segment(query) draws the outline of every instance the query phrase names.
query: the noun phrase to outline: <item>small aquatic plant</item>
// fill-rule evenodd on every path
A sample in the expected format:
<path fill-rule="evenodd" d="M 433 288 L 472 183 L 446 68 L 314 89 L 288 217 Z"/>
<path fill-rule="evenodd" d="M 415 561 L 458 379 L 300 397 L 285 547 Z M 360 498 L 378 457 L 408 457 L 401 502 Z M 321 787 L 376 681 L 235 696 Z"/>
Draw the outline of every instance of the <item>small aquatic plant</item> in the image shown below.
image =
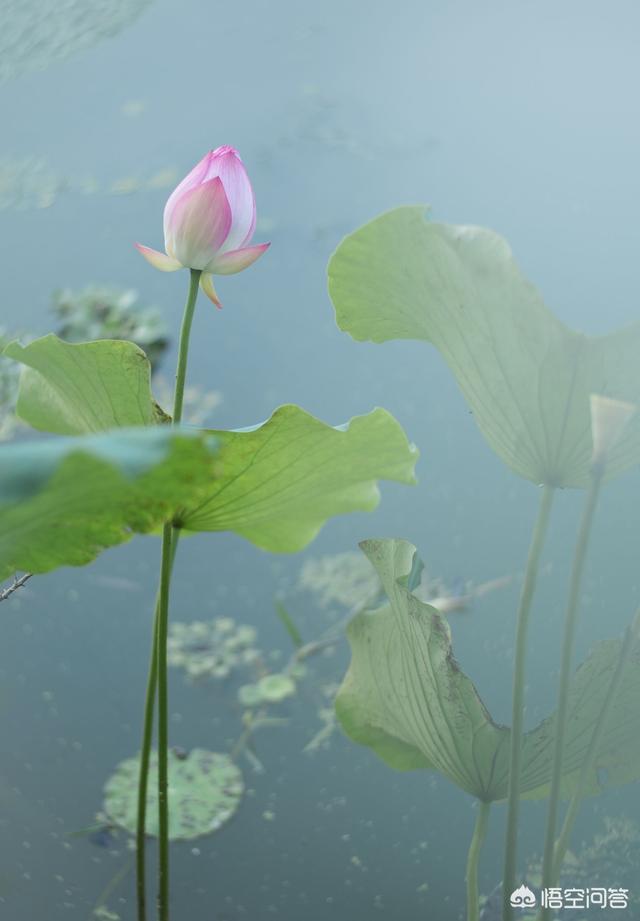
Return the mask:
<path fill-rule="evenodd" d="M 170 773 L 173 765 L 168 736 L 167 647 L 171 577 L 182 532 L 232 531 L 269 552 L 295 552 L 308 544 L 331 516 L 377 507 L 379 478 L 412 484 L 417 453 L 394 418 L 381 408 L 333 428 L 293 404 L 281 406 L 263 424 L 227 431 L 182 427 L 190 332 L 200 286 L 219 307 L 211 274 L 233 274 L 250 265 L 265 251 L 267 244 L 249 245 L 255 224 L 255 202 L 249 178 L 235 149 L 222 146 L 206 156 L 171 194 L 165 210 L 165 254 L 139 247 L 152 263 L 165 270 L 189 267 L 189 287 L 180 333 L 173 405 L 167 413 L 152 395 L 149 357 L 133 342 L 112 339 L 70 344 L 51 334 L 24 345 L 9 343 L 2 354 L 23 365 L 16 410 L 21 419 L 37 429 L 60 437 L 11 445 L 0 451 L 0 580 L 16 572 L 45 573 L 59 566 L 87 564 L 107 547 L 126 542 L 136 533 L 162 533 L 162 551 L 139 759 L 127 766 L 127 776 L 137 775 L 137 789 L 126 806 L 131 828 L 135 812 L 137 921 L 147 919 L 145 840 L 149 826 L 158 830 L 158 919 L 169 921 Z M 151 777 L 153 729 L 157 710 L 157 769 Z M 147 817 L 149 798 L 155 815 Z"/>

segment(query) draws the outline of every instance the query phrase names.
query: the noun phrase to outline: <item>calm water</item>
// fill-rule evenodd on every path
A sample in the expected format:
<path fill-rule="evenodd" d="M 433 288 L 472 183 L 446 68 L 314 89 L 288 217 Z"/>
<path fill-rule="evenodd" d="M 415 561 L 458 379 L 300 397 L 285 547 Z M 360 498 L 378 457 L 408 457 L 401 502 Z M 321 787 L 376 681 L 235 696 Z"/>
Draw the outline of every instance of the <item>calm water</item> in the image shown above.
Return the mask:
<path fill-rule="evenodd" d="M 42 70 L 22 73 L 0 86 L 1 162 L 15 165 L 33 156 L 56 189 L 48 208 L 36 207 L 38 194 L 24 184 L 0 213 L 3 261 L 0 325 L 46 333 L 52 290 L 101 282 L 139 289 L 143 302 L 158 304 L 176 334 L 186 279 L 153 272 L 131 246 L 136 239 L 158 247 L 166 188 L 149 188 L 148 178 L 171 167 L 179 178 L 209 148 L 228 143 L 239 147 L 254 183 L 261 222 L 256 240 L 272 239 L 271 252 L 254 269 L 218 285 L 226 309 L 218 314 L 202 301 L 196 319 L 189 379 L 224 394 L 213 421 L 223 428 L 264 420 L 278 403 L 296 402 L 333 424 L 382 404 L 397 416 L 422 451 L 417 489 L 385 485 L 379 511 L 332 521 L 304 555 L 276 559 L 227 534 L 193 538 L 182 546 L 176 571 L 172 618 L 183 621 L 226 614 L 258 627 L 263 648 L 286 650 L 287 641 L 273 613 L 272 597 L 294 585 L 304 559 L 353 549 L 364 536 L 402 536 L 416 544 L 434 575 L 479 581 L 523 569 L 537 490 L 513 477 L 488 450 L 439 355 L 419 343 L 356 344 L 336 329 L 324 279 L 327 258 L 345 233 L 386 208 L 410 202 L 430 202 L 436 219 L 491 226 L 508 238 L 523 268 L 564 322 L 597 333 L 637 318 L 639 112 L 638 9 L 631 1 L 606 10 L 598 3 L 355 2 L 214 4 L 155 0 L 118 33 Z M 3 638 L 0 654 L 0 916 L 8 921 L 87 921 L 102 890 L 131 857 L 123 843 L 110 851 L 68 834 L 93 823 L 104 782 L 118 761 L 137 752 L 159 544 L 150 537 L 106 553 L 91 568 L 36 578 L 1 611 Z M 250 794 L 232 823 L 216 836 L 173 847 L 173 917 L 211 921 L 421 919 L 454 920 L 464 916 L 464 863 L 474 816 L 472 801 L 429 773 L 396 774 L 336 732 L 329 747 L 309 756 L 301 751 L 319 727 L 311 690 L 285 709 L 291 724 L 256 738 L 264 774 L 241 762 Z M 635 512 L 640 494 L 637 471 L 608 486 L 592 541 L 578 656 L 597 639 L 618 634 L 639 602 Z M 535 723 L 553 706 L 557 635 L 581 496 L 559 496 L 532 632 L 528 722 Z M 516 584 L 452 620 L 456 653 L 498 720 L 508 720 Z M 226 750 L 241 731 L 232 688 L 189 685 L 174 671 L 171 684 L 172 744 Z M 575 839 L 595 833 L 604 814 L 640 816 L 636 785 L 586 804 Z M 487 892 L 501 879 L 503 807 L 495 807 L 482 865 L 482 886 Z M 540 850 L 545 809 L 523 808 L 522 858 Z M 340 680 L 349 658 L 344 642 L 332 658 L 314 663 L 317 681 Z M 329 624 L 301 595 L 293 608 L 309 638 Z M 108 900 L 124 921 L 133 919 L 131 874 Z M 5 0 L 3 18 L 17 15 Z"/>

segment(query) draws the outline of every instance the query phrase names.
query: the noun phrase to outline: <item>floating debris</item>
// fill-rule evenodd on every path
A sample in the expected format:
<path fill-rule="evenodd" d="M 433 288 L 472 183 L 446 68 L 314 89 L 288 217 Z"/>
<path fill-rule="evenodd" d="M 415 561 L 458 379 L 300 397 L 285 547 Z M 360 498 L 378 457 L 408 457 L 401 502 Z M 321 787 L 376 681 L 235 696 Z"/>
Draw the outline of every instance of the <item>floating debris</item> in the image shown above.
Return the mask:
<path fill-rule="evenodd" d="M 215 832 L 234 815 L 242 799 L 244 788 L 241 772 L 228 755 L 194 748 L 186 757 L 178 757 L 173 750 L 169 750 L 168 771 L 169 834 L 170 841 L 191 839 Z M 132 834 L 136 833 L 137 799 L 139 761 L 138 757 L 122 761 L 105 786 L 104 810 L 109 820 Z M 157 784 L 157 752 L 153 752 L 150 762 L 147 803 L 147 835 L 158 836 Z"/>
<path fill-rule="evenodd" d="M 152 0 L 3 0 L 3 27 L 0 31 L 0 83 L 26 72 L 43 69 L 118 33 L 139 17 Z"/>
<path fill-rule="evenodd" d="M 380 582 L 375 571 L 365 556 L 358 550 L 333 555 L 307 559 L 303 565 L 298 582 L 298 588 L 314 593 L 318 606 L 327 610 L 331 605 L 336 604 L 355 611 L 376 599 L 381 590 Z"/>
<path fill-rule="evenodd" d="M 68 342 L 78 342 L 100 339 L 132 340 L 147 354 L 153 369 L 157 366 L 169 343 L 167 328 L 159 310 L 153 307 L 143 307 L 139 305 L 137 291 L 130 289 L 122 289 L 111 286 L 90 285 L 79 291 L 64 290 L 53 293 L 53 312 L 61 323 L 56 333 Z"/>
<path fill-rule="evenodd" d="M 228 677 L 235 669 L 254 665 L 261 658 L 260 650 L 256 647 L 257 631 L 251 626 L 238 624 L 230 618 L 218 618 L 209 622 L 197 621 L 190 623 L 177 622 L 170 625 L 168 638 L 167 653 L 168 665 L 184 668 L 190 679 L 212 678 L 220 680 Z"/>
<path fill-rule="evenodd" d="M 5 157 L 0 159 L 0 211 L 8 210 L 22 211 L 48 208 L 53 204 L 58 195 L 67 185 L 66 180 L 49 167 L 44 159 L 34 156 L 27 156 L 22 158 L 13 158 Z M 0 74 L 2 66 L 0 62 Z"/>

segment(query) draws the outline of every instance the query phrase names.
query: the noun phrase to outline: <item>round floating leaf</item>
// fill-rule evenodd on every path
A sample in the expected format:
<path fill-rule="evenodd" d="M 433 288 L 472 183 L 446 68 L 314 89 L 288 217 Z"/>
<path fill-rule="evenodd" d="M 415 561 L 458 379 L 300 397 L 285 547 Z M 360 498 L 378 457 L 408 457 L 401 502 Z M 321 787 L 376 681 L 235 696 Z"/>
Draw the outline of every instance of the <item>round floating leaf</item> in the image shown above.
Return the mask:
<path fill-rule="evenodd" d="M 248 684 L 240 687 L 238 691 L 238 702 L 244 707 L 250 708 L 258 706 L 263 703 L 262 693 L 256 684 Z"/>
<path fill-rule="evenodd" d="M 244 791 L 242 776 L 238 768 L 228 755 L 210 752 L 203 749 L 194 749 L 186 755 L 170 750 L 168 764 L 169 838 L 173 840 L 194 838 L 213 833 L 232 817 L 239 805 Z M 122 761 L 105 786 L 104 811 L 110 821 L 135 835 L 136 829 L 139 757 Z M 152 752 L 150 763 L 147 803 L 147 834 L 158 836 L 157 769 L 157 752 Z"/>
<path fill-rule="evenodd" d="M 271 703 L 277 703 L 295 694 L 296 690 L 295 681 L 288 675 L 279 673 L 266 675 L 259 680 L 257 687 L 262 699 L 266 702 Z"/>
<path fill-rule="evenodd" d="M 640 400 L 640 324 L 594 339 L 567 328 L 547 309 L 535 288 L 522 275 L 505 240 L 494 232 L 480 228 L 426 222 L 423 207 L 403 207 L 382 215 L 344 239 L 329 262 L 329 287 L 339 326 L 358 340 L 381 342 L 392 339 L 420 339 L 434 344 L 452 370 L 480 428 L 492 448 L 517 473 L 539 484 L 585 487 L 589 479 L 592 448 L 589 401 L 591 394 L 600 394 L 637 404 Z M 609 457 L 607 475 L 613 475 L 640 463 L 640 417 L 638 413 Z"/>
<path fill-rule="evenodd" d="M 16 571 L 43 573 L 64 565 L 83 565 L 93 560 L 103 549 L 129 540 L 134 534 L 154 531 L 165 521 L 170 520 L 188 503 L 195 502 L 209 489 L 216 472 L 215 441 L 207 436 L 166 426 L 155 426 L 80 437 L 55 439 L 9 445 L 0 449 L 0 579 L 7 578 Z"/>

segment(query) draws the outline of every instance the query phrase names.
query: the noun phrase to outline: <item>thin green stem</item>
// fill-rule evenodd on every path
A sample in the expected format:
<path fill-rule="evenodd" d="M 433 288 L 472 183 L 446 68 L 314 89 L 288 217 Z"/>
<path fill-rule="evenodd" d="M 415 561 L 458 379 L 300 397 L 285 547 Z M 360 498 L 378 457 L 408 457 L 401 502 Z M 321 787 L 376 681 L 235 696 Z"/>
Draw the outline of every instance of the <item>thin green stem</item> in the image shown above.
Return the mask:
<path fill-rule="evenodd" d="M 191 328 L 197 299 L 201 271 L 190 269 L 190 283 L 188 295 L 184 310 L 180 334 L 178 360 L 175 379 L 173 414 L 173 424 L 178 424 L 182 419 L 183 403 Z"/>
<path fill-rule="evenodd" d="M 547 533 L 554 492 L 553 488 L 545 485 L 542 492 L 537 518 L 535 523 L 529 550 L 523 584 L 518 608 L 513 683 L 512 710 L 512 727 L 510 745 L 510 761 L 503 883 L 503 921 L 511 921 L 513 913 L 509 897 L 515 886 L 517 859 L 517 841 L 524 711 L 525 668 L 528 627 L 532 601 L 536 585 L 541 554 Z"/>
<path fill-rule="evenodd" d="M 590 777 L 592 773 L 606 724 L 630 660 L 631 654 L 635 648 L 640 630 L 640 609 L 636 614 L 633 622 L 627 629 L 622 640 L 619 657 L 582 765 L 577 787 L 571 799 L 560 834 L 554 848 L 552 876 L 552 886 L 557 884 L 573 827 Z"/>
<path fill-rule="evenodd" d="M 159 866 L 158 915 L 159 921 L 168 921 L 169 915 L 169 826 L 168 803 L 168 701 L 167 678 L 167 642 L 171 564 L 172 526 L 170 522 L 165 524 L 163 530 L 157 635 L 157 681 L 158 703 L 158 807 L 159 829 Z"/>
<path fill-rule="evenodd" d="M 565 616 L 561 657 L 558 703 L 555 722 L 553 766 L 548 808 L 543 863 L 542 887 L 546 888 L 552 885 L 554 848 L 562 777 L 562 765 L 564 753 L 569 694 L 575 632 L 583 573 L 595 510 L 597 505 L 603 475 L 599 468 L 592 472 L 591 479 L 577 540 L 571 575 L 569 596 Z M 542 908 L 540 918 L 545 921 L 550 917 L 550 908 Z"/>
<path fill-rule="evenodd" d="M 479 900 L 478 871 L 479 857 L 486 835 L 491 804 L 487 802 L 479 802 L 474 830 L 468 853 L 466 872 L 467 900 L 467 921 L 479 921 Z"/>
<path fill-rule="evenodd" d="M 168 722 L 167 655 L 168 610 L 171 576 L 180 531 L 167 522 L 163 529 L 160 584 L 154 621 L 152 651 L 147 682 L 138 792 L 136 875 L 137 873 L 137 921 L 146 921 L 145 827 L 148 773 L 153 731 L 155 697 L 158 696 L 158 797 L 159 819 L 159 870 L 158 915 L 160 921 L 169 921 L 169 859 L 167 781 L 168 753 Z M 182 417 L 190 335 L 201 273 L 193 268 L 190 273 L 190 284 L 181 327 L 176 373 L 172 423 L 178 425 Z"/>
<path fill-rule="evenodd" d="M 146 867 L 145 856 L 148 774 L 153 735 L 154 712 L 157 683 L 157 636 L 159 613 L 159 595 L 156 601 L 153 628 L 153 637 L 145 697 L 142 744 L 141 748 L 138 785 L 136 843 L 136 873 L 137 913 L 138 921 L 146 921 Z M 179 532 L 175 530 L 171 548 L 171 565 L 173 566 L 177 548 Z"/>

